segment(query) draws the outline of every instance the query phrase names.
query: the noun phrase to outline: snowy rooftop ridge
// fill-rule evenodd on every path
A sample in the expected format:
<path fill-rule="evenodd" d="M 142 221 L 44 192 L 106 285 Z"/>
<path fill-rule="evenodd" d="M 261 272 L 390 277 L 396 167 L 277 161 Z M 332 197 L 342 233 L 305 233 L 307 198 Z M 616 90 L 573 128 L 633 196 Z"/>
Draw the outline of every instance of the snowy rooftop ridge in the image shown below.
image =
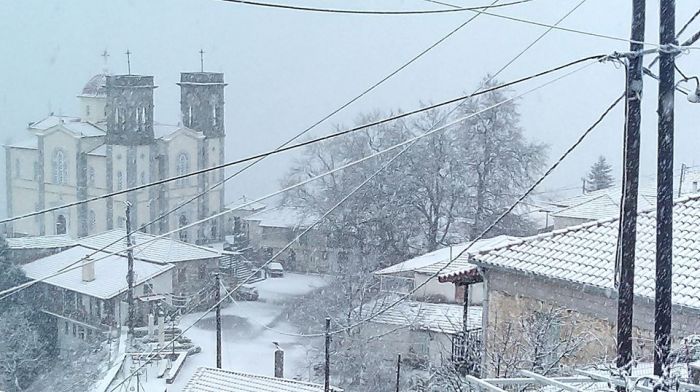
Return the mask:
<path fill-rule="evenodd" d="M 158 238 L 154 235 L 140 232 L 136 232 L 131 235 L 134 245 L 134 257 L 138 259 L 159 263 L 174 263 L 186 261 L 216 258 L 221 257 L 221 252 L 215 249 L 192 244 L 169 238 Z M 108 231 L 79 239 L 78 243 L 82 246 L 93 249 L 99 249 L 104 248 L 108 252 L 118 252 L 125 254 L 126 245 L 125 232 L 122 228 Z"/>
<path fill-rule="evenodd" d="M 243 219 L 247 221 L 257 221 L 259 226 L 264 227 L 293 228 L 303 228 L 308 227 L 314 223 L 317 218 L 315 215 L 310 215 L 300 208 L 285 206 L 280 206 L 273 208 L 268 208 L 244 218 Z"/>
<path fill-rule="evenodd" d="M 413 330 L 419 330 L 450 334 L 456 334 L 463 331 L 463 306 L 458 304 L 436 303 L 430 303 L 411 300 L 404 300 L 373 318 L 371 322 L 409 328 Z M 389 306 L 397 299 L 390 295 L 383 300 L 373 301 L 363 306 L 362 311 L 355 311 L 361 318 L 365 318 Z M 482 306 L 469 306 L 468 325 L 470 330 L 481 328 L 482 322 Z"/>
<path fill-rule="evenodd" d="M 40 249 L 53 248 L 70 247 L 78 244 L 70 236 L 63 234 L 65 235 L 57 235 L 37 236 L 10 238 L 6 238 L 9 249 Z"/>
<path fill-rule="evenodd" d="M 426 274 L 433 274 L 437 272 L 449 262 L 451 257 L 455 257 L 466 248 L 472 242 L 465 242 L 448 247 L 445 247 L 422 255 L 388 267 L 375 272 L 378 275 L 382 275 L 399 274 L 403 272 L 414 272 Z M 517 240 L 517 238 L 504 235 L 500 235 L 492 238 L 484 239 L 475 242 L 466 253 L 473 254 L 488 249 L 498 247 Z M 465 263 L 463 259 L 457 259 L 442 272 L 449 273 L 454 270 L 461 270 L 469 267 L 469 263 Z"/>
<path fill-rule="evenodd" d="M 82 280 L 82 268 L 75 268 L 44 280 L 44 283 L 56 286 L 105 300 L 116 296 L 128 289 L 126 278 L 128 261 L 126 257 L 121 255 L 109 255 L 103 252 L 99 252 L 92 257 L 95 259 L 108 256 L 104 259 L 94 262 L 95 280 L 88 282 Z M 22 266 L 28 278 L 33 279 L 43 279 L 74 264 L 93 252 L 89 247 L 76 246 L 62 252 L 34 261 Z M 135 286 L 171 270 L 173 266 L 152 263 L 134 259 L 134 271 L 136 275 Z"/>
<path fill-rule="evenodd" d="M 184 387 L 183 392 L 286 392 L 321 392 L 325 389 L 323 385 L 282 378 L 278 378 L 220 369 L 205 367 L 200 367 Z M 331 387 L 331 392 L 342 392 L 342 389 Z"/>
<path fill-rule="evenodd" d="M 614 289 L 615 256 L 617 247 L 618 221 L 617 217 L 587 223 L 523 239 L 510 244 L 474 255 L 471 262 L 484 266 L 500 268 L 607 289 Z M 673 253 L 673 303 L 677 305 L 700 309 L 700 260 L 700 194 L 679 198 L 674 202 Z M 635 295 L 653 299 L 655 290 L 655 235 L 656 213 L 655 207 L 639 212 L 637 222 L 637 239 L 635 271 Z"/>

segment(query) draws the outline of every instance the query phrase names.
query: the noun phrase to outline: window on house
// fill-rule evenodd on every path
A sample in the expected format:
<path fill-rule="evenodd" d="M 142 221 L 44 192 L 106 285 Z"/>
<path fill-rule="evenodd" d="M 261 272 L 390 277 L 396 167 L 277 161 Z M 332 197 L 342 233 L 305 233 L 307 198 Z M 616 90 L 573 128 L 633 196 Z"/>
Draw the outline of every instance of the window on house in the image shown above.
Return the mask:
<path fill-rule="evenodd" d="M 72 333 L 73 337 L 76 337 L 77 335 L 77 327 L 74 323 L 72 326 Z"/>
<path fill-rule="evenodd" d="M 86 109 L 85 112 L 86 116 L 90 116 L 90 106 L 88 105 L 86 105 Z"/>
<path fill-rule="evenodd" d="M 189 156 L 184 152 L 178 153 L 176 164 L 176 175 L 181 176 L 187 174 L 189 171 Z M 185 186 L 189 183 L 187 178 L 181 178 L 176 181 L 179 186 Z"/>
<path fill-rule="evenodd" d="M 15 159 L 15 177 L 18 178 L 20 177 L 20 163 L 19 159 Z"/>
<path fill-rule="evenodd" d="M 56 229 L 56 234 L 66 234 L 67 230 L 67 221 L 64 215 L 63 216 L 62 214 L 57 216 L 55 225 Z"/>
<path fill-rule="evenodd" d="M 154 291 L 153 290 L 153 286 L 152 282 L 145 282 L 143 286 L 143 291 L 144 295 L 149 296 L 147 295 L 152 295 Z"/>
<path fill-rule="evenodd" d="M 69 324 L 66 320 L 64 323 L 64 334 L 67 335 L 69 334 Z"/>
<path fill-rule="evenodd" d="M 147 184 L 146 183 L 146 175 L 144 171 L 143 170 L 140 174 L 140 181 L 141 185 Z"/>
<path fill-rule="evenodd" d="M 96 225 L 96 214 L 94 210 L 90 210 L 89 213 L 89 228 L 91 231 L 95 229 Z"/>
<path fill-rule="evenodd" d="M 54 184 L 66 184 L 67 180 L 67 166 L 65 154 L 62 150 L 58 149 L 54 151 L 53 158 L 53 176 Z"/>
<path fill-rule="evenodd" d="M 207 274 L 207 266 L 204 264 L 200 264 L 198 267 L 198 278 L 201 280 L 205 279 Z"/>
<path fill-rule="evenodd" d="M 178 269 L 177 273 L 178 279 L 178 283 L 182 283 L 186 282 L 187 278 L 187 274 L 186 267 L 182 267 Z"/>
<path fill-rule="evenodd" d="M 126 226 L 126 221 L 125 217 L 121 217 L 120 215 L 117 220 L 119 229 L 120 228 L 125 228 Z"/>

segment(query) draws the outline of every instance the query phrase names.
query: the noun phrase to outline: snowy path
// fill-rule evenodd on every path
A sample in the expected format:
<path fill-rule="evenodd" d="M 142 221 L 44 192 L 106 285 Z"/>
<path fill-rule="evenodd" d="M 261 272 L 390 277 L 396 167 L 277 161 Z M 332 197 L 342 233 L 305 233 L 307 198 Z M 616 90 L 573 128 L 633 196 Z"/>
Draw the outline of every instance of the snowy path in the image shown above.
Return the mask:
<path fill-rule="evenodd" d="M 307 347 L 309 342 L 302 338 L 281 334 L 275 331 L 291 333 L 297 332 L 293 326 L 283 322 L 276 322 L 282 315 L 284 303 L 309 292 L 326 284 L 322 277 L 287 273 L 283 278 L 268 279 L 252 285 L 258 288 L 260 301 L 230 304 L 222 310 L 222 337 L 223 341 L 222 360 L 222 368 L 264 375 L 273 375 L 273 356 L 275 348 L 272 342 L 278 342 L 285 351 L 285 377 L 309 379 L 309 370 L 306 365 Z M 169 392 L 181 390 L 198 367 L 203 366 L 215 367 L 216 347 L 215 317 L 213 313 L 204 318 L 185 334 L 197 345 L 202 348 L 202 352 L 189 357 L 174 383 L 167 386 Z M 149 391 L 162 391 L 166 386 L 164 380 L 150 377 L 143 383 Z M 203 313 L 194 313 L 183 317 L 180 326 L 187 327 Z M 274 322 L 274 330 L 264 328 Z"/>

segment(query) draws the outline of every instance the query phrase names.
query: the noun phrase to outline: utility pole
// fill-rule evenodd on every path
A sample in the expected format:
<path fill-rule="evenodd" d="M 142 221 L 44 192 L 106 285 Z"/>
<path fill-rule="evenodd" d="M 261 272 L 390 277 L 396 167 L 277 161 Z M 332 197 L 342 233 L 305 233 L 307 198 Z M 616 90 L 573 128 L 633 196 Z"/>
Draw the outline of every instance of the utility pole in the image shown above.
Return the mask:
<path fill-rule="evenodd" d="M 400 388 L 400 380 L 401 360 L 401 355 L 399 352 L 397 360 L 396 380 L 396 392 L 399 392 Z"/>
<path fill-rule="evenodd" d="M 222 367 L 222 332 L 221 325 L 220 286 L 220 276 L 218 272 L 214 274 L 215 280 L 215 286 L 214 291 L 216 307 L 216 367 L 221 370 Z"/>
<path fill-rule="evenodd" d="M 632 358 L 632 334 L 634 291 L 634 277 L 639 177 L 641 104 L 643 85 L 643 55 L 633 55 L 644 49 L 643 43 L 645 35 L 645 0 L 633 0 L 630 52 L 634 53 L 628 60 L 626 71 L 626 120 L 624 134 L 624 165 L 622 193 L 621 236 L 620 247 L 617 328 L 617 369 L 625 369 L 630 365 Z"/>
<path fill-rule="evenodd" d="M 131 221 L 130 217 L 131 209 L 131 203 L 127 201 L 126 204 L 126 228 L 127 250 L 128 265 L 127 280 L 128 288 L 127 292 L 128 314 L 127 326 L 128 330 L 127 336 L 130 344 L 133 344 L 134 330 L 134 320 L 135 316 L 134 301 L 134 264 L 131 233 Z"/>
<path fill-rule="evenodd" d="M 660 0 L 660 46 L 659 60 L 658 128 L 657 198 L 655 307 L 654 370 L 655 376 L 661 376 L 667 363 L 670 350 L 671 316 L 672 253 L 673 205 L 673 160 L 674 126 L 675 52 L 671 45 L 675 44 L 675 0 Z"/>
<path fill-rule="evenodd" d="M 325 351 L 324 384 L 324 392 L 330 392 L 330 327 L 331 319 L 326 317 L 325 322 Z"/>

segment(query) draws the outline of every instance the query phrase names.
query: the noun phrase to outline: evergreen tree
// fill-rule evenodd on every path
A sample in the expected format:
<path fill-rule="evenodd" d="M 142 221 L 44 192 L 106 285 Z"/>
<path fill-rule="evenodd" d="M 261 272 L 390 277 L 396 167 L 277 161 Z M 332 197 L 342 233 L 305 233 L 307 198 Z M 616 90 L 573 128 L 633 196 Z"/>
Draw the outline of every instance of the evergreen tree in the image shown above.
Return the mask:
<path fill-rule="evenodd" d="M 612 166 L 606 161 L 605 157 L 600 155 L 596 163 L 594 163 L 586 179 L 587 184 L 586 189 L 589 191 L 594 191 L 607 188 L 613 186 L 614 179 L 611 174 Z"/>

